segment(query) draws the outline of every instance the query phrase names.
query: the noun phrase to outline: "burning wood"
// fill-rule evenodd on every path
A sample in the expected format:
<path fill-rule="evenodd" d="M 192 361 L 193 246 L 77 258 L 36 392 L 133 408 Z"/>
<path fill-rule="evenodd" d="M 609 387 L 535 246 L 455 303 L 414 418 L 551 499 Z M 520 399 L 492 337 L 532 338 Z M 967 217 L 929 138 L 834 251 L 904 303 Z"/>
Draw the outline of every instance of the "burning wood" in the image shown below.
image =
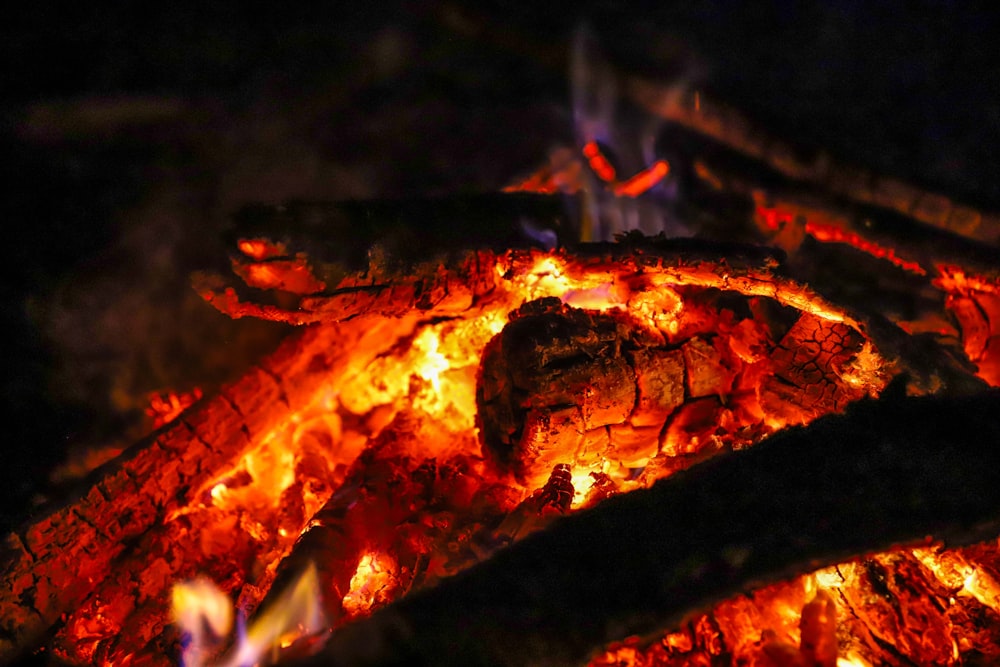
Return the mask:
<path fill-rule="evenodd" d="M 841 561 L 845 556 L 944 539 L 951 547 L 995 537 L 1000 526 L 1000 493 L 995 485 L 997 423 L 993 416 L 1000 405 L 996 390 L 976 397 L 911 399 L 897 396 L 858 403 L 844 415 L 824 417 L 808 426 L 788 429 L 747 450 L 720 456 L 638 491 L 609 499 L 592 510 L 571 515 L 468 571 L 408 597 L 335 634 L 320 655 L 302 664 L 351 664 L 580 665 L 593 658 L 603 645 L 632 636 L 648 637 L 698 617 L 692 614 L 746 590 L 747 581 L 759 586 Z M 923 664 L 956 664 L 959 639 L 987 631 L 996 641 L 1000 626 L 953 615 L 946 598 L 954 593 L 930 576 L 927 585 L 945 599 L 939 608 L 920 586 L 929 576 L 912 557 L 900 552 L 841 566 L 818 584 L 828 591 L 820 609 L 805 607 L 803 624 L 814 614 L 830 615 L 832 598 L 878 638 L 855 636 L 867 644 L 866 659 L 879 665 L 916 657 Z M 730 659 L 750 659 L 750 647 L 761 635 L 734 640 L 724 603 L 714 612 L 723 645 L 714 649 L 703 644 L 705 631 L 695 628 L 688 650 L 654 642 L 650 664 L 703 664 L 729 653 Z M 829 634 L 803 630 L 802 639 L 814 654 Z M 858 567 L 867 583 L 853 584 Z M 996 554 L 982 565 L 995 568 Z M 831 664 L 828 658 L 808 664 Z"/>
<path fill-rule="evenodd" d="M 363 319 L 343 326 L 306 330 L 293 337 L 261 365 L 213 398 L 200 401 L 194 408 L 95 473 L 93 485 L 76 500 L 51 512 L 7 537 L 3 564 L 4 580 L 11 584 L 0 593 L 0 613 L 4 626 L 0 645 L 6 660 L 37 645 L 49 630 L 64 618 L 63 635 L 72 637 L 66 658 L 80 663 L 115 654 L 117 642 L 127 642 L 126 655 L 160 634 L 168 622 L 165 592 L 174 579 L 220 568 L 220 578 L 239 572 L 237 581 L 245 581 L 247 564 L 229 559 L 234 529 L 244 531 L 246 557 L 286 538 L 270 534 L 258 542 L 249 519 L 229 509 L 210 515 L 191 515 L 188 508 L 212 504 L 215 485 L 231 478 L 243 458 L 280 433 L 291 439 L 296 432 L 295 420 L 309 415 L 308 408 L 337 386 L 329 381 L 371 358 L 356 347 L 367 339 L 383 337 L 386 323 Z M 135 637 L 117 636 L 127 625 L 139 622 Z M 403 322 L 391 322 L 393 331 L 408 326 Z M 298 435 L 293 441 L 304 444 L 308 438 Z M 300 531 L 302 523 L 283 530 Z"/>
<path fill-rule="evenodd" d="M 727 532 L 695 519 L 706 512 L 758 517 L 743 524 L 751 532 L 739 534 L 763 560 L 743 559 L 720 576 L 695 578 L 686 597 L 673 594 L 660 607 L 616 605 L 606 612 L 583 605 L 592 618 L 565 632 L 578 618 L 570 605 L 519 648 L 493 634 L 482 650 L 501 650 L 512 665 L 521 659 L 582 660 L 609 642 L 677 627 L 681 619 L 743 589 L 748 581 L 773 582 L 851 556 L 932 535 L 950 537 L 945 528 L 969 527 L 965 505 L 920 505 L 910 521 L 887 531 L 838 507 L 843 489 L 872 487 L 850 509 L 898 484 L 917 493 L 955 482 L 949 467 L 938 478 L 910 461 L 924 455 L 929 441 L 916 442 L 912 458 L 864 445 L 919 433 L 918 424 L 870 424 L 877 407 L 860 408 L 842 420 L 772 438 L 774 444 L 713 460 L 646 493 L 632 493 L 716 453 L 745 449 L 788 425 L 810 421 L 866 396 L 876 396 L 892 374 L 911 371 L 910 389 L 944 384 L 958 394 L 979 388 L 945 356 L 913 354 L 912 339 L 879 318 L 847 312 L 778 273 L 774 258 L 764 251 L 698 243 L 627 240 L 576 254 L 518 250 L 468 253 L 451 263 L 406 267 L 376 261 L 365 274 L 352 274 L 312 294 L 334 274 L 329 267 L 306 267 L 322 281 L 284 280 L 245 268 L 269 261 L 269 269 L 302 275 L 304 264 L 273 261 L 290 255 L 282 244 L 246 244 L 238 273 L 252 288 L 278 284 L 303 288 L 266 308 L 210 289 L 212 301 L 236 315 L 250 313 L 316 323 L 219 398 L 204 401 L 103 473 L 93 493 L 53 515 L 90 529 L 84 513 L 89 498 L 99 498 L 104 518 L 124 515 L 130 508 L 150 508 L 129 530 L 130 541 L 82 541 L 73 564 L 92 575 L 56 591 L 41 584 L 68 576 L 66 560 L 54 545 L 41 549 L 54 527 L 46 520 L 11 538 L 22 555 L 8 558 L 9 581 L 17 582 L 4 615 L 20 624 L 6 653 L 10 657 L 56 625 L 55 654 L 77 664 L 141 659 L 168 662 L 177 651 L 177 631 L 169 623 L 169 586 L 178 580 L 208 573 L 242 609 L 273 620 L 304 571 L 313 571 L 329 623 L 335 627 L 375 611 L 374 627 L 361 622 L 336 636 L 329 650 L 349 647 L 353 634 L 385 626 L 377 607 L 412 590 L 393 610 L 427 605 L 425 642 L 445 641 L 450 616 L 462 608 L 434 601 L 472 594 L 477 600 L 480 577 L 522 576 L 521 558 L 538 564 L 497 612 L 543 596 L 543 611 L 572 601 L 615 599 L 624 571 L 654 568 L 681 589 L 695 557 L 729 554 Z M 815 576 L 756 592 L 759 603 L 726 602 L 656 644 L 618 648 L 633 651 L 637 662 L 665 651 L 672 661 L 728 653 L 733 656 L 816 654 L 812 615 L 826 613 L 823 599 L 807 609 L 800 641 L 796 615 L 818 590 Z M 581 539 L 608 533 L 595 548 L 593 584 L 569 585 L 587 572 L 554 576 L 537 593 L 524 593 L 555 570 L 565 570 Z M 494 625 L 470 615 L 468 622 L 479 632 L 501 633 L 521 622 L 503 612 Z M 877 655 L 874 631 L 858 625 L 851 636 L 863 655 Z M 826 583 L 840 616 L 863 602 Z M 818 488 L 815 518 L 789 517 Z M 730 479 L 709 489 L 695 482 L 746 469 L 744 480 Z M 156 479 L 168 450 L 177 477 Z M 786 490 L 759 500 L 752 489 L 774 484 Z M 770 610 L 778 602 L 796 611 L 794 623 Z M 129 494 L 108 491 L 109 480 L 127 478 Z M 262 635 L 284 642 L 292 628 L 269 628 Z M 574 508 L 596 506 L 592 512 L 553 522 Z M 621 532 L 635 520 L 659 527 Z M 876 505 L 882 519 L 895 507 L 889 500 Z M 652 559 L 643 543 L 650 538 L 661 554 Z M 624 582 L 622 596 L 646 595 Z M 977 569 L 994 557 L 968 557 Z M 684 517 L 657 514 L 685 506 Z M 942 450 L 918 465 L 943 461 Z M 617 569 L 607 550 L 622 551 Z M 816 466 L 814 476 L 792 474 Z"/>
<path fill-rule="evenodd" d="M 194 407 L 97 474 L 89 492 L 6 539 L 0 659 L 8 660 L 54 633 L 53 654 L 71 664 L 170 663 L 182 640 L 168 613 L 171 584 L 206 575 L 225 590 L 221 595 L 194 584 L 179 599 L 235 600 L 242 614 L 254 610 L 252 637 L 233 646 L 206 634 L 198 659 L 239 663 L 303 638 L 293 621 L 307 619 L 312 633 L 321 609 L 334 636 L 320 658 L 354 664 L 709 664 L 833 665 L 840 653 L 858 664 L 996 659 L 1000 633 L 1000 563 L 994 544 L 947 550 L 927 545 L 927 535 L 958 544 L 996 536 L 998 500 L 991 485 L 994 393 L 981 393 L 983 386 L 946 346 L 907 334 L 841 286 L 835 303 L 781 272 L 780 253 L 725 243 L 650 240 L 636 235 L 570 252 L 526 249 L 575 237 L 555 197 L 507 194 L 448 199 L 256 208 L 245 213 L 233 278 L 199 275 L 195 285 L 208 301 L 225 313 L 310 325 L 247 377 Z M 632 97 L 670 120 L 747 153 L 788 180 L 778 186 L 709 156 L 693 164 L 713 214 L 711 194 L 742 195 L 757 226 L 742 231 L 790 251 L 797 275 L 822 284 L 821 270 L 804 239 L 847 244 L 907 271 L 907 316 L 888 314 L 911 331 L 952 330 L 983 378 L 997 383 L 1000 305 L 995 255 L 939 232 L 991 240 L 996 220 L 943 199 L 817 162 L 796 163 L 777 141 L 754 149 L 737 115 L 715 124 L 709 104 L 674 97 L 667 106 L 639 85 Z M 613 197 L 640 197 L 670 175 L 665 159 L 620 176 L 596 142 L 586 143 L 586 162 Z M 915 240 L 868 212 L 872 206 L 894 209 L 934 226 Z M 894 375 L 912 394 L 945 389 L 950 398 L 874 400 Z M 848 206 L 817 203 L 803 183 L 847 196 Z M 358 232 L 356 217 L 377 221 L 363 228 L 370 236 L 334 248 L 317 229 L 341 241 Z M 554 193 L 571 181 L 554 173 L 524 182 Z M 475 220 L 457 240 L 454 220 Z"/>

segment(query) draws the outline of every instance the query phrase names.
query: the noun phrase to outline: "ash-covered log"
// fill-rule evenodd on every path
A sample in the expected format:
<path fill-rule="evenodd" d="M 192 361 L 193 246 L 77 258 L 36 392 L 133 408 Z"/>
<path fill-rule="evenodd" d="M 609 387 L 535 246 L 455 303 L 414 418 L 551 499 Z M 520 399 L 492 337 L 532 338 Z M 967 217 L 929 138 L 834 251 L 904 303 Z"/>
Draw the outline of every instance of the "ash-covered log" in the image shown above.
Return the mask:
<path fill-rule="evenodd" d="M 900 545 L 925 544 L 937 539 L 953 546 L 995 537 L 1000 529 L 1000 488 L 997 484 L 1000 393 L 994 390 L 972 397 L 904 397 L 898 387 L 878 401 L 867 400 L 838 415 L 778 433 L 752 449 L 717 457 L 659 482 L 649 489 L 611 498 L 593 509 L 564 518 L 477 566 L 414 595 L 336 633 L 320 653 L 298 665 L 581 665 L 609 642 L 666 630 L 728 596 L 850 558 Z"/>

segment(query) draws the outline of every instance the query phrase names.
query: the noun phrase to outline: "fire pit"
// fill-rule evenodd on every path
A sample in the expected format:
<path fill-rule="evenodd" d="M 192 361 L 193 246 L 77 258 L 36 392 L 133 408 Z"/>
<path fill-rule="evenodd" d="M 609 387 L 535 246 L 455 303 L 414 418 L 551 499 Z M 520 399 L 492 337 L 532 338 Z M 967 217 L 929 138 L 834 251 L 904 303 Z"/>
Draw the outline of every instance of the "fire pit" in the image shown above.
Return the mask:
<path fill-rule="evenodd" d="M 82 494 L 7 536 L 2 572 L 0 659 L 7 661 L 45 644 L 59 662 L 85 664 L 210 664 L 270 660 L 324 664 L 860 665 L 879 664 L 991 664 L 1000 657 L 1000 503 L 995 486 L 998 334 L 998 217 L 962 202 L 815 155 L 805 158 L 708 96 L 626 76 L 620 83 L 631 105 L 662 121 L 689 161 L 663 157 L 627 170 L 597 137 L 500 194 L 255 208 L 242 212 L 231 276 L 200 274 L 194 281 L 203 298 L 225 313 L 304 325 L 243 377 L 197 402 L 91 476 Z M 684 172 L 694 185 L 671 213 L 678 221 L 700 214 L 699 239 L 668 239 L 631 232 L 612 242 L 579 243 L 563 212 L 563 196 L 588 205 L 663 206 L 654 190 Z M 332 229 L 366 216 L 370 235 L 345 250 Z M 452 233 L 462 215 L 483 223 L 471 233 Z M 237 636 L 235 614 L 247 615 L 247 630 Z"/>

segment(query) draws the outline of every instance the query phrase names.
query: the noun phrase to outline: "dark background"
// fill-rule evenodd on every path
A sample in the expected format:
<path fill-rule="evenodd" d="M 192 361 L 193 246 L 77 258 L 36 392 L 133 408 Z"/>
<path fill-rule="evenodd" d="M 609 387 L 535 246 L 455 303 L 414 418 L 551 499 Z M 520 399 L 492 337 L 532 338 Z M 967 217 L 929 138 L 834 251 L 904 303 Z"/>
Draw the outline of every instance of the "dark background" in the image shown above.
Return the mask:
<path fill-rule="evenodd" d="M 140 429 L 143 402 L 150 391 L 216 387 L 272 347 L 285 329 L 263 323 L 230 321 L 201 303 L 188 286 L 191 270 L 225 265 L 228 249 L 220 242 L 230 215 L 246 202 L 396 196 L 496 189 L 544 161 L 550 148 L 573 141 L 567 75 L 570 38 L 583 20 L 593 27 L 615 62 L 626 68 L 664 74 L 678 48 L 698 54 L 697 74 L 707 88 L 783 136 L 828 149 L 839 158 L 899 176 L 981 207 L 1000 209 L 999 16 L 985 4 L 958 2 L 754 2 L 657 3 L 655 11 L 633 3 L 370 2 L 284 3 L 267 12 L 234 3 L 116 3 L 115 9 L 35 3 L 4 17 L 0 41 L 3 210 L 2 313 L 7 337 L 2 378 L 3 425 L 0 524 L 23 521 L 42 495 L 58 495 L 46 477 L 69 452 L 110 444 L 123 447 Z"/>

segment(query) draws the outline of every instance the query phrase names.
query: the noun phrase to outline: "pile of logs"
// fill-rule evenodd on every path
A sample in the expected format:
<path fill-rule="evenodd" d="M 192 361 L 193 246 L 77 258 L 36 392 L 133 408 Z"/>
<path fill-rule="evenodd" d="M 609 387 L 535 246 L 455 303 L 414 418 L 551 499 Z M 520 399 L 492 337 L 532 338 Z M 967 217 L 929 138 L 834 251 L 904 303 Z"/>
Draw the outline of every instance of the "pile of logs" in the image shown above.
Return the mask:
<path fill-rule="evenodd" d="M 942 602 L 959 596 L 932 577 L 913 551 L 861 557 L 898 547 L 961 546 L 994 539 L 1000 531 L 1000 489 L 996 485 L 999 394 L 975 375 L 994 381 L 1000 335 L 1000 280 L 994 250 L 976 244 L 998 238 L 995 218 L 866 173 L 860 186 L 822 155 L 805 165 L 772 141 L 757 145 L 740 117 L 634 82 L 629 94 L 649 110 L 719 146 L 745 153 L 784 180 L 736 170 L 722 157 L 692 166 L 708 189 L 742 196 L 748 217 L 738 236 L 781 246 L 792 256 L 752 245 L 630 236 L 562 251 L 530 246 L 564 244 L 579 231 L 564 219 L 556 196 L 513 194 L 402 202 L 300 204 L 244 211 L 234 279 L 211 275 L 196 276 L 195 286 L 208 302 L 233 317 L 254 316 L 305 325 L 245 376 L 195 405 L 89 477 L 77 498 L 39 514 L 5 538 L 0 569 L 0 664 L 45 646 L 66 663 L 171 662 L 180 642 L 167 610 L 170 584 L 207 573 L 247 609 L 266 609 L 309 562 L 316 564 L 328 619 L 339 628 L 306 664 L 395 665 L 580 665 L 626 639 L 681 665 L 729 658 L 712 607 L 732 597 L 844 561 L 890 607 L 921 589 L 940 603 L 920 618 L 955 644 L 930 648 L 907 623 L 860 595 L 842 597 L 855 617 L 852 633 L 876 661 L 946 663 L 959 659 L 1000 660 L 1000 612 L 990 604 Z M 412 373 L 396 395 L 382 385 L 394 378 L 372 378 L 370 391 L 390 397 L 355 410 L 348 394 L 373 364 L 411 349 L 420 335 L 436 326 L 476 318 L 502 321 L 470 358 L 476 427 L 456 432 L 405 402 L 431 382 Z M 293 444 L 282 464 L 294 475 L 273 506 L 222 510 L 224 494 L 258 483 L 251 459 L 285 437 Z M 857 257 L 804 243 L 806 235 L 891 261 L 890 288 L 867 301 L 858 288 L 885 283 L 859 271 L 837 286 L 814 258 L 835 256 L 835 269 L 850 272 Z M 375 548 L 392 554 L 393 568 L 378 604 L 350 599 L 357 564 Z M 988 543 L 960 553 L 975 568 L 1000 576 L 1000 554 Z M 573 305 L 574 293 L 598 292 L 616 309 Z M 721 200 L 698 199 L 710 216 L 723 216 Z M 586 497 L 577 499 L 577 471 L 590 472 Z M 674 644 L 656 640 L 671 628 L 689 634 Z M 812 198 L 820 188 L 834 193 L 835 205 Z M 900 214 L 927 224 L 899 230 Z M 807 614 L 826 614 L 824 597 Z M 354 245 L 340 240 L 363 229 Z"/>

